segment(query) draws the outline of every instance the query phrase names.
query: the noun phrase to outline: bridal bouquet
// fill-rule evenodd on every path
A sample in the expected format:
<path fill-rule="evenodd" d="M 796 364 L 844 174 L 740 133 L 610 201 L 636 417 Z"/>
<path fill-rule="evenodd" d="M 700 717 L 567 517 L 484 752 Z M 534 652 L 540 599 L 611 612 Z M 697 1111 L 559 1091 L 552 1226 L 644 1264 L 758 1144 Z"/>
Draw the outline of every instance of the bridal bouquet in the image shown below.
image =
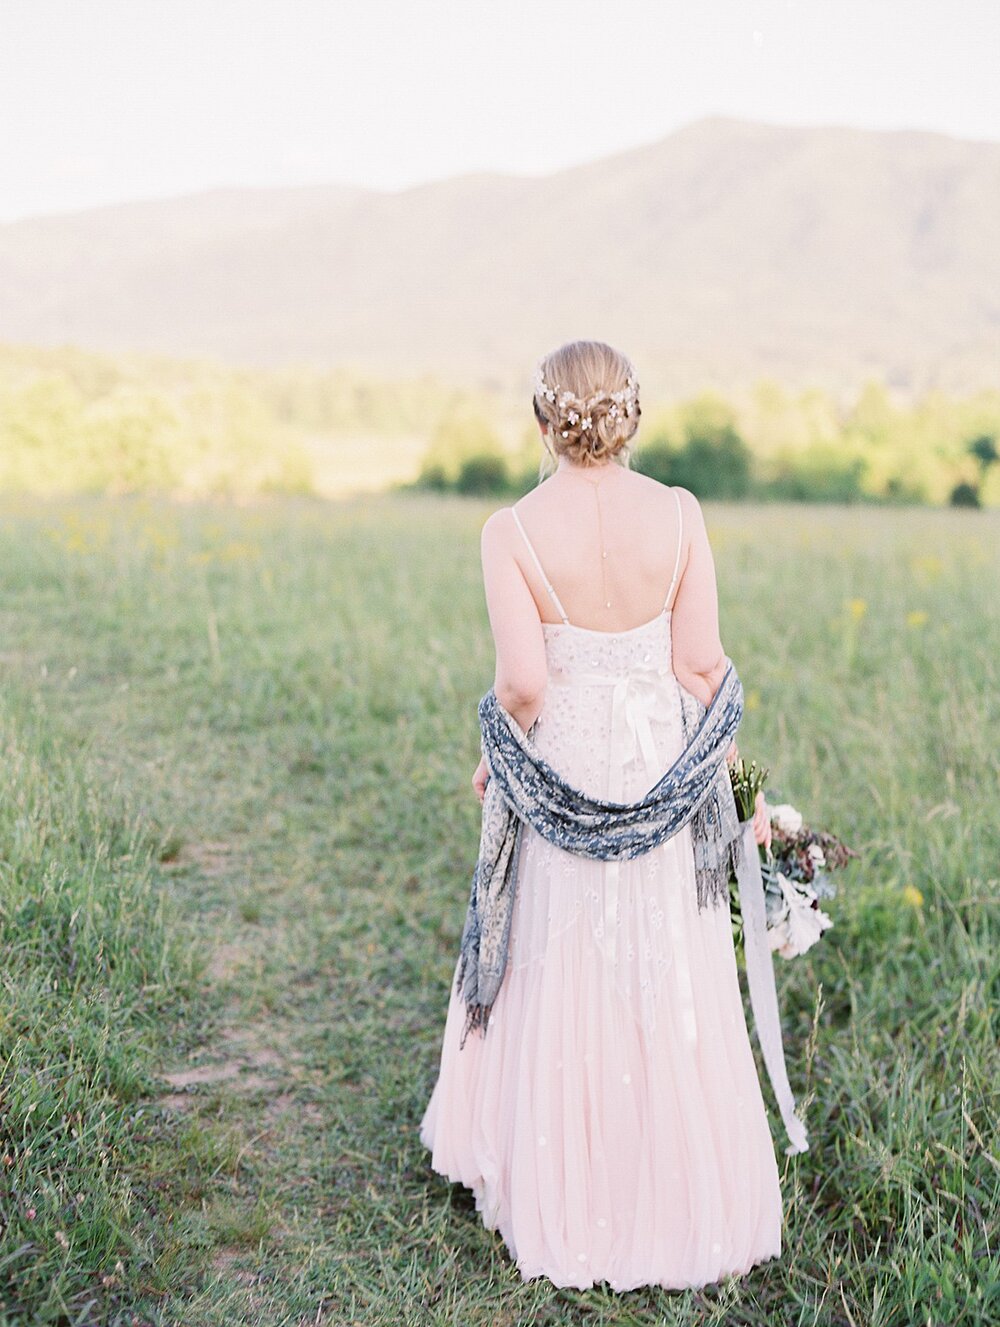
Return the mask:
<path fill-rule="evenodd" d="M 761 856 L 761 873 L 764 885 L 768 938 L 771 950 L 788 959 L 805 953 L 833 922 L 819 906 L 819 898 L 833 897 L 837 891 L 828 874 L 858 854 L 829 832 L 805 826 L 801 813 L 788 803 L 770 807 L 772 836 L 769 848 L 758 845 Z M 741 821 L 753 818 L 757 796 L 770 772 L 740 758 L 729 769 L 737 808 Z M 735 941 L 742 942 L 742 922 L 735 873 L 730 874 L 730 899 Z"/>

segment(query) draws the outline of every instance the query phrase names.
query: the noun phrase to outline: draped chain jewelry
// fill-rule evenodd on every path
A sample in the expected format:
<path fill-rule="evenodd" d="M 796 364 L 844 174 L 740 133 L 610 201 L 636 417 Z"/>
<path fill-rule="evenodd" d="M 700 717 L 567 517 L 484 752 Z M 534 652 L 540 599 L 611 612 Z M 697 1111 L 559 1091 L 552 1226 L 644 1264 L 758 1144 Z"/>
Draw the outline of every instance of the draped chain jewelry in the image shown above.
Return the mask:
<path fill-rule="evenodd" d="M 624 385 L 615 391 L 598 390 L 588 397 L 581 398 L 558 383 L 546 380 L 542 360 L 536 365 L 533 384 L 536 403 L 540 400 L 555 408 L 555 420 L 551 419 L 552 410 L 545 410 L 552 428 L 565 438 L 578 428 L 580 437 L 585 437 L 593 453 L 598 438 L 594 413 L 598 406 L 605 408 L 608 418 L 615 420 L 629 420 L 638 415 L 638 378 L 633 365 L 627 361 Z M 603 601 L 606 608 L 612 608 L 608 587 L 607 568 L 608 550 L 606 546 L 603 527 L 603 513 L 599 490 L 600 478 L 592 480 L 581 474 L 594 490 L 596 504 L 601 561 Z"/>
<path fill-rule="evenodd" d="M 605 607 L 610 609 L 612 605 L 609 595 L 607 580 L 607 564 L 608 552 L 604 537 L 602 507 L 600 497 L 600 486 L 603 476 L 593 480 L 581 473 L 576 475 L 590 486 L 594 493 L 597 510 L 599 545 L 601 553 L 602 588 Z M 568 466 L 560 466 L 556 472 L 577 473 Z M 607 462 L 600 469 L 605 470 L 613 463 Z"/>

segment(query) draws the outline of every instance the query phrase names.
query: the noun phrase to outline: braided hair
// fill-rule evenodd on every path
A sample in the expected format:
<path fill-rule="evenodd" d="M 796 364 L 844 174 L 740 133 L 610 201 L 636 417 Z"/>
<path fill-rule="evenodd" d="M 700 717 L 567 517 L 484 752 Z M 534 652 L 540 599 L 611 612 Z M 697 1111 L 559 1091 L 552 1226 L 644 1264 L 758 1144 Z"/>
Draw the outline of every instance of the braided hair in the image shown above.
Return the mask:
<path fill-rule="evenodd" d="M 623 354 L 605 343 L 597 341 L 575 341 L 566 344 L 544 357 L 535 369 L 533 406 L 536 419 L 549 430 L 545 441 L 554 456 L 565 455 L 571 462 L 587 466 L 604 463 L 623 453 L 627 462 L 629 445 L 637 430 L 641 411 L 638 398 L 638 379 L 631 361 Z"/>

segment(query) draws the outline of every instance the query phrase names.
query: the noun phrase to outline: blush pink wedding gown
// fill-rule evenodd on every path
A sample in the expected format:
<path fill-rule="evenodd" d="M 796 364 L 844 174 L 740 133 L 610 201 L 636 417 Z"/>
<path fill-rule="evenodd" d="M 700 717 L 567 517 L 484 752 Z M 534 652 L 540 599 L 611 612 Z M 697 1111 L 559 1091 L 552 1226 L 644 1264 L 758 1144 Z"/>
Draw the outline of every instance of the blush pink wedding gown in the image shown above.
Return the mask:
<path fill-rule="evenodd" d="M 484 1225 L 499 1232 L 523 1279 L 546 1277 L 556 1286 L 584 1289 L 605 1280 L 615 1292 L 651 1285 L 681 1289 L 714 1283 L 781 1254 L 782 1207 L 776 1158 L 742 1004 L 728 905 L 698 910 L 690 828 L 635 860 L 610 863 L 569 854 L 524 825 L 507 965 L 485 1036 L 476 1030 L 459 1046 L 466 1008 L 452 978 L 438 1076 L 419 1128 L 434 1171 L 471 1189 Z M 542 754 L 572 785 L 607 799 L 633 802 L 661 778 L 684 747 L 677 683 L 671 669 L 670 610 L 634 629 L 610 633 L 572 626 L 545 578 L 563 622 L 543 625 L 550 683 L 531 737 Z"/>

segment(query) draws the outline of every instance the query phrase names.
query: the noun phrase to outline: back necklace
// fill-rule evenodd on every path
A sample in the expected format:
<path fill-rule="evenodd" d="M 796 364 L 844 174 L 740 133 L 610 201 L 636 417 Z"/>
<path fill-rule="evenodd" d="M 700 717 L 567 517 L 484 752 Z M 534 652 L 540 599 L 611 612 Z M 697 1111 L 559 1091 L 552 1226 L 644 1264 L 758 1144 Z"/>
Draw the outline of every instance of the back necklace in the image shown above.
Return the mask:
<path fill-rule="evenodd" d="M 605 607 L 610 609 L 612 604 L 608 596 L 607 573 L 607 558 L 608 554 L 604 538 L 601 503 L 599 490 L 603 478 L 590 479 L 581 472 L 568 466 L 564 466 L 559 469 L 568 474 L 572 474 L 586 482 L 593 491 L 595 496 L 597 511 L 599 542 L 601 550 L 602 585 Z M 600 467 L 603 471 L 611 466 L 613 462 L 606 462 Z"/>

